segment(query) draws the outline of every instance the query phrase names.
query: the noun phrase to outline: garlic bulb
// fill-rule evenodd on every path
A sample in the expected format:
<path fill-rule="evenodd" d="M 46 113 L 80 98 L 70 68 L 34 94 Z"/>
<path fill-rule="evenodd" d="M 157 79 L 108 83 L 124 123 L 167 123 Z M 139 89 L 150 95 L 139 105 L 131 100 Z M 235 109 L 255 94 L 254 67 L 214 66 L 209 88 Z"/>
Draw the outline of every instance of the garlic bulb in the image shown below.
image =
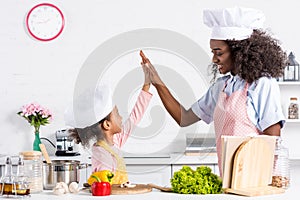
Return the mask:
<path fill-rule="evenodd" d="M 57 183 L 53 190 L 53 193 L 57 195 L 61 195 L 69 192 L 69 190 L 68 185 L 64 182 L 61 182 Z"/>
<path fill-rule="evenodd" d="M 72 193 L 78 193 L 79 191 L 79 187 L 77 182 L 71 182 L 69 185 L 69 191 Z"/>
<path fill-rule="evenodd" d="M 65 193 L 65 189 L 63 188 L 54 188 L 53 190 L 53 194 L 58 195 L 66 194 Z"/>

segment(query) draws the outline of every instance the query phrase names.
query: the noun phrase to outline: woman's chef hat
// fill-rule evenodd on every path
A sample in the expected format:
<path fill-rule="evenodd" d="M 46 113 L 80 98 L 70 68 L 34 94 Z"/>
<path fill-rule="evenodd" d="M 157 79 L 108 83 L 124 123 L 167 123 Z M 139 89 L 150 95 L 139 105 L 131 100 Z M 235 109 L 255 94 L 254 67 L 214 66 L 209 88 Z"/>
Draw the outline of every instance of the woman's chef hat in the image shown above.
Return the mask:
<path fill-rule="evenodd" d="M 73 98 L 73 102 L 70 107 L 67 108 L 65 112 L 65 124 L 72 127 L 77 128 L 84 128 L 92 125 L 100 121 L 105 118 L 109 114 L 110 114 L 113 109 L 112 95 L 109 85 L 100 85 L 95 89 L 88 89 L 78 96 Z"/>
<path fill-rule="evenodd" d="M 241 40 L 246 39 L 250 37 L 254 29 L 259 29 L 263 27 L 263 23 L 265 19 L 265 17 L 262 11 L 250 8 L 233 7 L 235 8 L 217 9 L 210 9 L 204 10 L 203 15 L 204 24 L 212 28 L 211 39 L 225 40 L 230 39 Z"/>

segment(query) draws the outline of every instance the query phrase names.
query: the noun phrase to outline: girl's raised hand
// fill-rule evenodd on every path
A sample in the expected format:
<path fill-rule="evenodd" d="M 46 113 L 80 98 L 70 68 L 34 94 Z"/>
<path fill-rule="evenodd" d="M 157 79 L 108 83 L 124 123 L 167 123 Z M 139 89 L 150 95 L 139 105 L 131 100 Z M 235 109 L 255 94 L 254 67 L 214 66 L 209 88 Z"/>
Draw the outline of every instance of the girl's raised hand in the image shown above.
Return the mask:
<path fill-rule="evenodd" d="M 142 58 L 142 62 L 143 64 L 150 63 L 149 59 L 146 57 L 142 50 L 140 50 L 140 55 Z"/>
<path fill-rule="evenodd" d="M 141 64 L 143 69 L 144 75 L 144 84 L 142 90 L 147 91 L 149 91 L 150 85 L 151 83 L 150 72 L 149 68 L 144 64 L 146 63 L 150 63 L 149 60 L 149 58 L 148 60 L 142 51 L 140 51 L 140 56 L 142 57 L 142 61 Z"/>

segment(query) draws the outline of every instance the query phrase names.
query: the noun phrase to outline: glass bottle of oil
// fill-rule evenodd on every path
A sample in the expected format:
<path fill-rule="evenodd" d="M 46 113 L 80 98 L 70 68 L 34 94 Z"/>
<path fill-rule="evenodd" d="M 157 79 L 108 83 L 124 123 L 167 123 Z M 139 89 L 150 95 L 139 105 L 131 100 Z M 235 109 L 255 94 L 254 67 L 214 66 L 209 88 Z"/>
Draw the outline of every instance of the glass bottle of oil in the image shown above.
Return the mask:
<path fill-rule="evenodd" d="M 20 195 L 29 195 L 30 193 L 30 191 L 28 183 L 28 177 L 25 176 L 24 171 L 24 165 L 23 156 L 20 155 L 19 157 L 17 169 L 17 173 L 14 179 L 14 183 L 15 185 L 13 189 L 13 194 Z"/>
<path fill-rule="evenodd" d="M 13 187 L 15 186 L 13 180 L 14 179 L 12 171 L 12 162 L 11 157 L 8 156 L 6 159 L 5 167 L 5 171 L 4 176 L 1 177 L 0 188 L 0 195 L 12 195 L 13 193 Z"/>

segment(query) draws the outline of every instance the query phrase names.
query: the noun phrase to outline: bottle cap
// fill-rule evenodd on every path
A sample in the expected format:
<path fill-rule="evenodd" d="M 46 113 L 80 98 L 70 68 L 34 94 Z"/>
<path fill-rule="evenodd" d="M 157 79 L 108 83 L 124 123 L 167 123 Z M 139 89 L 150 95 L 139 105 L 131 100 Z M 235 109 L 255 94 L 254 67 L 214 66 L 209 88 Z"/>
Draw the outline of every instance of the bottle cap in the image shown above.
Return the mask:
<path fill-rule="evenodd" d="M 21 155 L 19 156 L 18 165 L 24 165 L 23 156 Z"/>
<path fill-rule="evenodd" d="M 12 164 L 11 157 L 8 156 L 6 159 L 6 164 Z"/>

